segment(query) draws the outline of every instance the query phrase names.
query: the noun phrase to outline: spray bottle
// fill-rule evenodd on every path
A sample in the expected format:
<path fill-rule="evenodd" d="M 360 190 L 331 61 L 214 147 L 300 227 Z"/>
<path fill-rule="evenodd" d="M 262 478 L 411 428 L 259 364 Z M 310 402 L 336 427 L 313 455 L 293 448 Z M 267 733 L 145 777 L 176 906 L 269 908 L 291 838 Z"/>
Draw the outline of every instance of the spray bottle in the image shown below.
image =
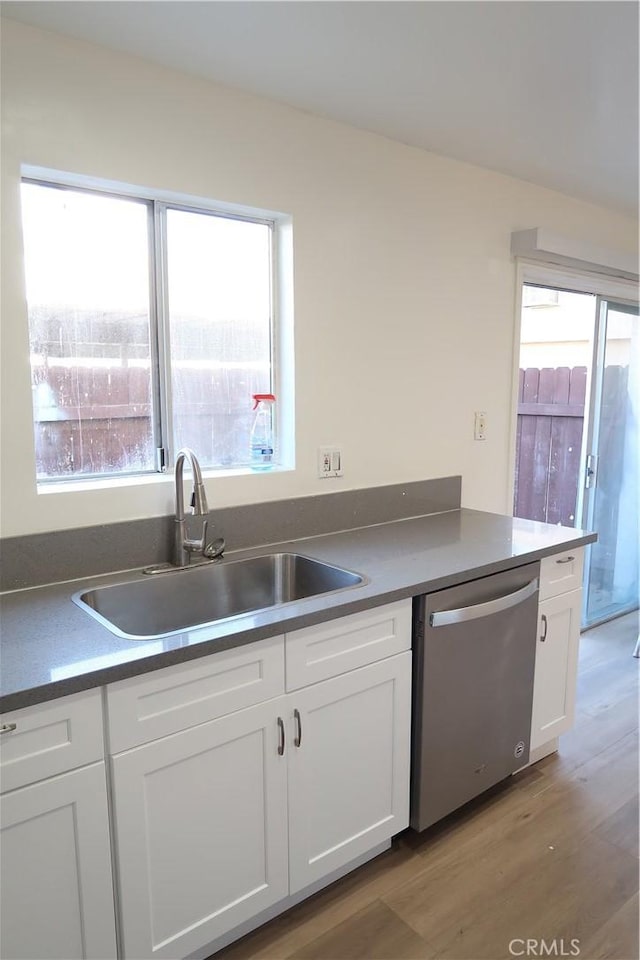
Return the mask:
<path fill-rule="evenodd" d="M 254 403 L 253 408 L 255 415 L 250 435 L 250 465 L 253 470 L 262 471 L 271 469 L 273 465 L 274 453 L 273 428 L 273 406 L 276 399 L 274 394 L 256 394 L 252 395 Z"/>

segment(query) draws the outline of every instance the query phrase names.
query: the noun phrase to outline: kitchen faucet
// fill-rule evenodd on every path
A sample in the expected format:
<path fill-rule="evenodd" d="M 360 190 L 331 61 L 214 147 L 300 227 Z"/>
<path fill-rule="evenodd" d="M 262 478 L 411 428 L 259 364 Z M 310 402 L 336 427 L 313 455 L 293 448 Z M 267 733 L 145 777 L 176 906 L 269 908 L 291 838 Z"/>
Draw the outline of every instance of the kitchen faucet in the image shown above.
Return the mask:
<path fill-rule="evenodd" d="M 175 465 L 175 507 L 174 546 L 173 565 L 177 567 L 184 567 L 189 565 L 192 553 L 198 553 L 205 556 L 205 549 L 208 520 L 203 521 L 201 539 L 190 539 L 187 534 L 187 530 L 184 509 L 183 476 L 185 459 L 189 461 L 193 479 L 193 484 L 191 502 L 192 515 L 207 516 L 209 511 L 199 463 L 193 451 L 185 446 L 177 453 Z"/>
<path fill-rule="evenodd" d="M 183 482 L 184 464 L 188 459 L 192 474 L 191 511 L 193 515 L 207 516 L 209 511 L 200 466 L 196 456 L 190 448 L 184 447 L 177 453 L 175 465 L 175 511 L 172 562 L 164 562 L 145 567 L 141 572 L 148 575 L 165 573 L 178 570 L 184 570 L 191 566 L 191 554 L 199 554 L 198 558 L 193 562 L 193 566 L 210 563 L 221 558 L 225 548 L 225 540 L 221 536 L 209 543 L 206 542 L 208 519 L 204 520 L 200 539 L 189 539 L 185 517 Z"/>

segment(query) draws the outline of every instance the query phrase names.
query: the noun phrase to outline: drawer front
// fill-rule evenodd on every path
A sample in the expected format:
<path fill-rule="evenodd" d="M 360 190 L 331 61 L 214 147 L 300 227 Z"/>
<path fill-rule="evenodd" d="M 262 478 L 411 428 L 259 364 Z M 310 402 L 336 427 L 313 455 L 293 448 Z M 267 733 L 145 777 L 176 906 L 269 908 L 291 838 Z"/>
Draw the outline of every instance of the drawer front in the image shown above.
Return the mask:
<path fill-rule="evenodd" d="M 0 735 L 0 770 L 2 791 L 6 792 L 104 758 L 104 750 L 101 693 L 100 687 L 95 689 L 4 714 L 0 719 L 3 731 Z"/>
<path fill-rule="evenodd" d="M 295 690 L 313 683 L 330 678 L 409 649 L 411 644 L 412 600 L 408 599 L 299 630 L 285 636 L 286 666 L 286 685 L 288 691 Z"/>
<path fill-rule="evenodd" d="M 280 636 L 223 651 L 201 659 L 161 669 L 142 676 L 121 681 L 107 686 L 109 750 L 112 754 L 152 741 L 272 698 L 284 693 L 284 638 Z"/>
<path fill-rule="evenodd" d="M 580 547 L 542 559 L 540 571 L 540 591 L 539 596 L 541 601 L 582 587 L 584 548 Z"/>

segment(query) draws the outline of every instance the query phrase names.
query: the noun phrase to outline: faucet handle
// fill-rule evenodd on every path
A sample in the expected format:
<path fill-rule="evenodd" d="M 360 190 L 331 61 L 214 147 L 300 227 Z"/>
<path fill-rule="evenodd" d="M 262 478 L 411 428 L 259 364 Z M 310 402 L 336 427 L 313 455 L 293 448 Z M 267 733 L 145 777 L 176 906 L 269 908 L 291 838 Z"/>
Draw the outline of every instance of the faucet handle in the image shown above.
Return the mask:
<path fill-rule="evenodd" d="M 211 559 L 216 559 L 222 556 L 225 548 L 225 542 L 224 538 L 220 537 L 206 544 L 203 553 L 206 558 Z"/>
<path fill-rule="evenodd" d="M 198 545 L 198 549 L 204 554 L 205 544 L 206 546 L 206 540 L 208 525 L 208 518 L 203 521 L 201 537 L 199 541 L 197 541 Z"/>
<path fill-rule="evenodd" d="M 189 553 L 197 553 L 204 554 L 208 524 L 208 520 L 203 521 L 201 537 L 199 539 L 185 538 L 183 544 L 183 549 Z"/>

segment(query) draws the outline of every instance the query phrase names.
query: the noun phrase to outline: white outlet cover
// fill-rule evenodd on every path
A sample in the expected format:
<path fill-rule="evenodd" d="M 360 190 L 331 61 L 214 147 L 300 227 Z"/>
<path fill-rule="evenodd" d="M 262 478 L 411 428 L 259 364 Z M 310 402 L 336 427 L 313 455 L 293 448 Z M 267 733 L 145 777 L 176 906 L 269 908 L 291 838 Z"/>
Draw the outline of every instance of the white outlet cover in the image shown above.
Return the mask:
<path fill-rule="evenodd" d="M 343 476 L 343 462 L 341 448 L 337 445 L 318 447 L 317 473 L 319 479 L 328 479 L 337 478 Z"/>

